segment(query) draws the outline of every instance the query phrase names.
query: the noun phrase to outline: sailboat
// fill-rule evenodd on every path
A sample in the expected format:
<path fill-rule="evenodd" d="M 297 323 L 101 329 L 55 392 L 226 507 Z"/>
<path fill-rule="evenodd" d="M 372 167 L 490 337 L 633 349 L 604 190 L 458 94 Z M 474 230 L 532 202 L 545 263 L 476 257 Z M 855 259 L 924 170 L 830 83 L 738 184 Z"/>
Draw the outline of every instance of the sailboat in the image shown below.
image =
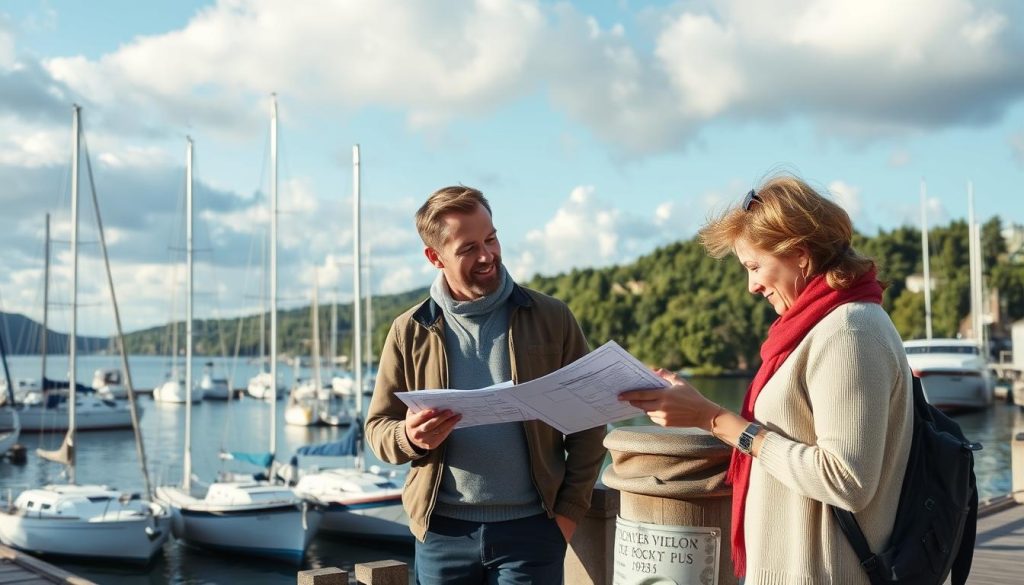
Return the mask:
<path fill-rule="evenodd" d="M 214 367 L 213 362 L 207 362 L 204 366 L 203 373 L 198 386 L 203 395 L 203 398 L 207 400 L 226 400 L 230 399 L 231 390 L 228 379 L 222 378 L 214 377 Z"/>
<path fill-rule="evenodd" d="M 165 508 L 142 498 L 137 494 L 126 493 L 105 485 L 75 485 L 76 439 L 77 347 L 78 237 L 78 178 L 80 131 L 80 107 L 75 104 L 73 122 L 74 143 L 72 160 L 71 315 L 69 352 L 68 431 L 59 449 L 52 451 L 36 451 L 43 458 L 66 465 L 68 484 L 47 486 L 23 491 L 9 508 L 0 510 L 0 541 L 15 548 L 45 554 L 148 563 L 169 536 L 170 517 Z M 107 263 L 108 276 L 120 338 L 120 322 Z M 136 444 L 144 470 L 145 466 L 140 436 L 136 435 Z M 101 243 L 106 261 L 106 250 L 99 223 Z M 98 221 L 99 215 L 94 193 L 94 202 Z M 133 423 L 138 421 L 133 412 Z M 122 352 L 123 363 L 128 364 Z"/>
<path fill-rule="evenodd" d="M 48 213 L 45 222 L 44 270 L 43 287 L 43 320 L 40 333 L 41 383 L 34 380 L 16 380 L 14 384 L 14 403 L 8 398 L 7 403 L 15 404 L 22 432 L 58 432 L 67 431 L 69 422 L 68 382 L 50 379 L 46 375 L 48 351 L 47 347 L 48 333 L 49 295 L 50 224 Z M 128 403 L 93 391 L 94 389 L 76 383 L 76 403 L 75 410 L 77 431 L 132 428 L 132 421 Z M 5 419 L 0 424 L 0 429 L 8 430 L 10 423 Z"/>
<path fill-rule="evenodd" d="M 155 402 L 178 404 L 186 404 L 190 400 L 202 400 L 204 393 L 201 389 L 197 390 L 191 387 L 191 378 L 189 374 L 184 377 L 177 364 L 178 354 L 178 326 L 172 319 L 171 323 L 172 339 L 171 345 L 172 353 L 172 369 L 167 379 L 153 390 L 153 398 Z M 191 292 L 186 303 L 186 312 L 191 312 Z M 189 233 L 191 234 L 192 218 L 190 214 L 187 219 Z M 190 361 L 186 365 L 186 370 L 191 371 L 191 365 Z M 191 327 L 191 320 L 186 326 L 189 331 Z M 187 213 L 192 213 L 190 207 Z"/>
<path fill-rule="evenodd" d="M 10 430 L 0 433 L 0 456 L 4 455 L 8 451 L 16 444 L 19 438 L 21 429 L 20 420 L 17 412 L 14 407 L 15 405 L 14 386 L 11 379 L 7 361 L 6 346 L 3 335 L 3 331 L 0 329 L 0 357 L 4 372 L 4 379 L 6 382 L 6 395 L 5 408 L 2 410 L 10 413 Z"/>
<path fill-rule="evenodd" d="M 291 475 L 298 478 L 295 490 L 300 496 L 322 507 L 324 515 L 320 530 L 341 535 L 354 535 L 382 540 L 411 540 L 407 516 L 401 502 L 403 482 L 396 480 L 397 472 L 384 472 L 378 469 L 365 469 L 362 454 L 362 422 L 359 418 L 342 441 L 301 448 L 293 458 Z M 353 149 L 353 182 L 354 264 L 353 330 L 355 389 L 363 388 L 363 382 L 360 297 L 362 296 L 361 271 L 360 156 L 357 144 Z M 303 464 L 300 457 L 304 455 L 351 456 L 351 465 L 326 467 L 320 462 L 313 466 Z M 362 413 L 363 394 L 357 390 L 355 394 L 357 412 Z"/>
<path fill-rule="evenodd" d="M 319 425 L 344 426 L 352 423 L 353 417 L 346 407 L 337 412 L 330 412 L 331 390 L 325 387 L 322 380 L 320 358 L 318 286 L 315 271 L 311 308 L 312 338 L 312 357 L 313 377 L 298 384 L 291 390 L 285 412 L 285 423 L 296 426 L 312 426 Z M 299 369 L 298 359 L 295 372 Z"/>
<path fill-rule="evenodd" d="M 190 546 L 296 562 L 300 562 L 308 545 L 320 522 L 320 513 L 315 507 L 297 497 L 290 488 L 261 480 L 219 481 L 210 484 L 202 498 L 192 495 L 191 418 L 186 414 L 183 478 L 181 486 L 163 486 L 157 489 L 157 498 L 171 507 L 174 515 L 173 530 L 176 538 Z M 272 106 L 271 139 L 272 174 L 271 185 L 271 334 L 271 379 L 276 380 L 277 281 L 276 268 L 277 198 L 277 108 L 275 99 Z M 192 237 L 191 233 L 192 181 L 192 143 L 188 141 L 187 191 L 188 222 L 187 249 L 188 312 L 186 327 L 186 393 L 191 389 L 192 318 L 191 313 L 192 279 Z M 276 398 L 271 395 L 269 453 L 259 454 L 235 452 L 226 455 L 231 459 L 253 461 L 269 471 L 276 448 Z M 191 401 L 187 400 L 186 413 L 191 411 Z M 276 391 L 276 384 L 270 384 L 271 392 Z"/>

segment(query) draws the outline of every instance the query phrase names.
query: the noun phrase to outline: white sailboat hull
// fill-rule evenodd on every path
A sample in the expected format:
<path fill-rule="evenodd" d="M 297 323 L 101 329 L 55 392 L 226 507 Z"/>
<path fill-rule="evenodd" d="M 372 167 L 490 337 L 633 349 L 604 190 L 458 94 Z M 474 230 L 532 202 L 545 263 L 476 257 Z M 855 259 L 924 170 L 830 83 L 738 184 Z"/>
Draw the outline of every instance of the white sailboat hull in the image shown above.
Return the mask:
<path fill-rule="evenodd" d="M 78 510 L 64 506 L 52 507 L 70 511 L 63 516 L 25 506 L 26 501 L 34 501 L 37 508 L 40 498 L 60 498 L 59 491 L 89 497 L 119 495 L 101 486 L 49 486 L 23 493 L 11 509 L 0 511 L 0 540 L 6 545 L 29 552 L 41 554 L 146 563 L 159 551 L 170 535 L 171 517 L 164 508 L 156 504 L 137 500 L 121 503 L 115 499 L 109 503 L 87 503 L 78 497 Z"/>
<path fill-rule="evenodd" d="M 389 541 L 411 541 L 412 536 L 408 526 L 409 519 L 402 505 L 402 489 L 399 484 L 388 477 L 354 468 L 335 468 L 304 474 L 294 489 L 300 497 L 318 505 L 323 511 L 323 519 L 319 529 L 326 533 Z"/>
<path fill-rule="evenodd" d="M 411 542 L 413 537 L 408 526 L 409 519 L 402 506 L 399 498 L 397 503 L 390 503 L 378 506 L 359 509 L 341 505 L 330 506 L 325 509 L 320 527 L 320 532 L 344 536 L 356 536 L 375 540 Z"/>
<path fill-rule="evenodd" d="M 126 402 L 103 400 L 93 397 L 86 397 L 78 400 L 76 411 L 76 429 L 80 431 L 131 428 L 131 417 L 129 407 Z M 65 402 L 53 408 L 47 408 L 42 404 L 25 405 L 17 408 L 22 432 L 43 432 L 66 431 L 68 427 L 68 410 Z M 0 411 L 0 429 L 11 429 L 12 417 L 7 413 Z M 142 410 L 139 406 L 140 416 Z"/>
<path fill-rule="evenodd" d="M 171 529 L 171 518 L 167 516 L 153 519 L 111 522 L 94 522 L 86 520 L 71 520 L 47 518 L 32 518 L 0 512 L 0 539 L 6 545 L 32 553 L 117 560 L 141 563 L 148 563 L 166 541 Z"/>
<path fill-rule="evenodd" d="M 168 403 L 183 404 L 186 402 L 187 396 L 185 384 L 181 381 L 169 380 L 164 383 L 160 386 L 154 389 L 153 394 L 154 401 Z M 193 388 L 191 399 L 195 402 L 203 400 L 204 396 L 204 392 L 200 387 Z"/>
<path fill-rule="evenodd" d="M 172 529 L 176 538 L 193 547 L 257 556 L 298 563 L 302 560 L 307 547 L 322 521 L 320 511 L 302 501 L 258 503 L 213 504 L 188 496 L 180 488 L 162 487 L 157 489 L 157 498 L 170 507 L 173 516 Z"/>

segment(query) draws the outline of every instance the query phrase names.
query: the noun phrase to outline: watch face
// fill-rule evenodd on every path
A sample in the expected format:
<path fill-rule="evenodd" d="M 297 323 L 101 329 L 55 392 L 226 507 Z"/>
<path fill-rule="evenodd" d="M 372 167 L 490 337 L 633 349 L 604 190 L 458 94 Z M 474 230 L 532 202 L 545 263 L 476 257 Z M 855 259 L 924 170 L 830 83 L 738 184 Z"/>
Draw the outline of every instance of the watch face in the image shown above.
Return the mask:
<path fill-rule="evenodd" d="M 737 446 L 742 452 L 749 455 L 751 453 L 753 441 L 760 430 L 759 426 L 752 423 L 741 433 L 738 439 Z"/>
<path fill-rule="evenodd" d="M 738 442 L 738 448 L 743 452 L 749 454 L 751 450 L 752 445 L 753 437 L 748 434 L 745 430 L 740 436 Z"/>

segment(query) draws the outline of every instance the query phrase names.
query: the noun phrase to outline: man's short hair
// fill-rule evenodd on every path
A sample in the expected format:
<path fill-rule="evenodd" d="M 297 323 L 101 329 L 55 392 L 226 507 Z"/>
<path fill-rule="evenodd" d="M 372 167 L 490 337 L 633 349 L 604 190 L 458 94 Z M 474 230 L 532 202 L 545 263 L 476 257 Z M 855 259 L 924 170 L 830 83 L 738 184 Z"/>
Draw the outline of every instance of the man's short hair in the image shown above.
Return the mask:
<path fill-rule="evenodd" d="M 415 215 L 416 227 L 419 234 L 425 245 L 434 249 L 440 249 L 448 238 L 447 225 L 442 219 L 447 213 L 471 213 L 475 211 L 478 205 L 482 205 L 488 213 L 492 213 L 489 203 L 480 190 L 462 185 L 443 187 L 431 194 Z"/>

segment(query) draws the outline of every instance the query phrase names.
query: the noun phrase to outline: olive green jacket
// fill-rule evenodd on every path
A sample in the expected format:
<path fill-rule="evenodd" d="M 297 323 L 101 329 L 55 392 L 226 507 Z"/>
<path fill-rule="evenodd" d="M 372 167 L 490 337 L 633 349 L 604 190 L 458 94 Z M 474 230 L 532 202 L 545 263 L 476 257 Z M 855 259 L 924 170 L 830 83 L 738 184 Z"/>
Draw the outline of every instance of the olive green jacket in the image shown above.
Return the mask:
<path fill-rule="evenodd" d="M 415 537 L 422 541 L 427 530 L 439 489 L 445 457 L 445 444 L 428 452 L 414 446 L 407 437 L 404 424 L 407 408 L 394 394 L 403 391 L 447 388 L 449 379 L 444 339 L 443 311 L 431 298 L 396 318 L 383 347 L 374 391 L 365 426 L 367 443 L 377 457 L 391 464 L 411 463 L 403 494 L 403 503 L 410 520 L 410 528 Z M 523 423 L 529 454 L 531 476 L 548 516 L 562 515 L 578 523 L 589 507 L 591 494 L 605 455 L 603 444 L 604 426 L 565 435 L 537 419 Z M 551 297 L 516 285 L 508 301 L 510 313 L 508 342 L 513 382 L 520 383 L 541 377 L 566 365 L 585 355 L 589 348 L 580 327 L 566 305 Z"/>

